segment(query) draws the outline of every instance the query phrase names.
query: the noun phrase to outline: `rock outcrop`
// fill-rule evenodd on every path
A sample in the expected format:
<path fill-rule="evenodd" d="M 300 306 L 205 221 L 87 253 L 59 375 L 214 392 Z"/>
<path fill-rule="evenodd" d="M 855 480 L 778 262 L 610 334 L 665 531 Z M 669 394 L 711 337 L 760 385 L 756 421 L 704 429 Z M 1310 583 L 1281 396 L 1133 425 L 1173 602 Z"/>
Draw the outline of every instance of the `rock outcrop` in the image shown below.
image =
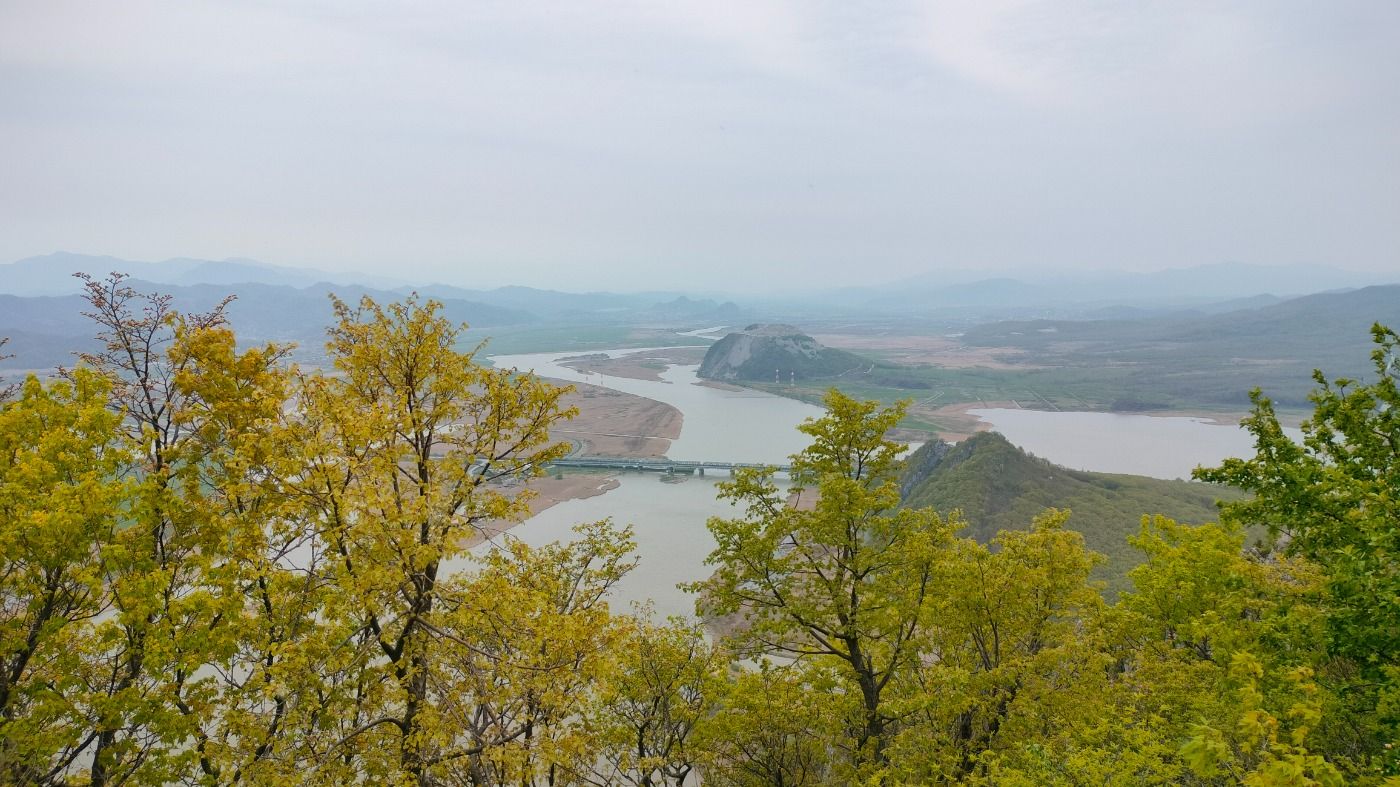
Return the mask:
<path fill-rule="evenodd" d="M 730 333 L 710 347 L 698 372 L 699 377 L 716 380 L 765 381 L 777 380 L 783 382 L 830 378 L 869 367 L 871 362 L 846 351 L 825 347 L 793 326 L 778 324 L 753 324 L 738 332 Z"/>

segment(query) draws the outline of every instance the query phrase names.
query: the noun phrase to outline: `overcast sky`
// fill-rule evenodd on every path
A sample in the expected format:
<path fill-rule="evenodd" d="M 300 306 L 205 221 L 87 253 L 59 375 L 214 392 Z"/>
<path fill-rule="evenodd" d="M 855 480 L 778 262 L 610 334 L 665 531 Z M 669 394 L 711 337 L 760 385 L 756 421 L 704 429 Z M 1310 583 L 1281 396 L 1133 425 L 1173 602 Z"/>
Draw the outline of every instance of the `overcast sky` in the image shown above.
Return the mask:
<path fill-rule="evenodd" d="M 61 249 L 134 258 L 233 257 L 485 286 L 514 283 L 567 288 L 776 287 L 794 278 L 840 285 L 962 268 L 1006 272 L 1097 269 L 1145 270 L 1216 262 L 1319 263 L 1358 270 L 1400 271 L 1400 2 L 919 2 L 656 0 L 605 2 L 198 2 L 0 0 L 0 261 Z"/>

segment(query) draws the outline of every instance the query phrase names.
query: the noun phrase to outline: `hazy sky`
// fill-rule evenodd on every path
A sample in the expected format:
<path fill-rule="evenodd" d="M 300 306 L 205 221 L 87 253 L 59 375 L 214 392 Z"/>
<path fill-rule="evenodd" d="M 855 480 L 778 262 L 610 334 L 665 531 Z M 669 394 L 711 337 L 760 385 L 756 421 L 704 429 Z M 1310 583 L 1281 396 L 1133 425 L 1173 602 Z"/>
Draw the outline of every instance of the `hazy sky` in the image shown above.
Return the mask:
<path fill-rule="evenodd" d="M 0 0 L 0 261 L 61 249 L 145 259 L 230 256 L 488 286 L 515 283 L 573 288 L 736 287 L 735 275 L 769 288 L 805 274 L 829 283 L 888 279 L 940 270 L 1150 269 L 1215 262 L 1322 263 L 1360 270 L 1400 270 L 1400 2 L 919 2 L 656 0 L 605 2 L 197 2 Z"/>

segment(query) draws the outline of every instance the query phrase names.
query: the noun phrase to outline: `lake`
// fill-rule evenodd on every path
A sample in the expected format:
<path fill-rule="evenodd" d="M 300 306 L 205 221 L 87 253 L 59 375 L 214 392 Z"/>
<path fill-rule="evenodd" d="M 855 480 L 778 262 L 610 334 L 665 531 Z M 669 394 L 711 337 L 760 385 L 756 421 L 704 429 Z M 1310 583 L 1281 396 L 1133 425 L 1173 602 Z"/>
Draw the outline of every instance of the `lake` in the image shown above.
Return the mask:
<path fill-rule="evenodd" d="M 1197 465 L 1214 466 L 1229 456 L 1253 456 L 1253 437 L 1240 426 L 1216 424 L 1204 418 L 1155 416 L 1086 412 L 1056 412 L 1016 409 L 975 409 L 968 411 L 989 424 L 1014 444 L 1035 455 L 1074 469 L 1150 476 L 1169 479 L 1187 479 Z M 1285 429 L 1293 438 L 1301 440 L 1301 433 L 1293 429 Z"/>

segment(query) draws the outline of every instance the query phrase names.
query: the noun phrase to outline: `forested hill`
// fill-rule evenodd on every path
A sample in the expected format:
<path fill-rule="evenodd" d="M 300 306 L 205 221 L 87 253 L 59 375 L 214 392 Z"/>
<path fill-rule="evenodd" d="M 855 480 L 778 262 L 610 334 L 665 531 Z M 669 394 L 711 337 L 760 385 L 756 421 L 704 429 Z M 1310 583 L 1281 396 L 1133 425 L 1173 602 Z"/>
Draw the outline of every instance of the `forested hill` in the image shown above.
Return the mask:
<path fill-rule="evenodd" d="M 1139 476 L 1075 471 L 1025 453 L 997 432 L 982 432 L 957 444 L 935 441 L 926 444 L 908 458 L 900 489 L 905 507 L 931 507 L 943 513 L 960 508 L 969 525 L 964 534 L 986 543 L 1000 530 L 1027 529 L 1034 517 L 1048 507 L 1072 510 L 1069 526 L 1083 534 L 1089 548 L 1108 557 L 1107 563 L 1098 569 L 1098 578 L 1108 581 L 1111 590 L 1123 589 L 1126 572 L 1141 560 L 1141 553 L 1129 547 L 1125 537 L 1138 532 L 1143 514 L 1163 514 L 1180 522 L 1197 524 L 1217 520 L 1216 498 L 1236 500 L 1241 496 L 1234 490 L 1195 482 L 1162 480 Z"/>

